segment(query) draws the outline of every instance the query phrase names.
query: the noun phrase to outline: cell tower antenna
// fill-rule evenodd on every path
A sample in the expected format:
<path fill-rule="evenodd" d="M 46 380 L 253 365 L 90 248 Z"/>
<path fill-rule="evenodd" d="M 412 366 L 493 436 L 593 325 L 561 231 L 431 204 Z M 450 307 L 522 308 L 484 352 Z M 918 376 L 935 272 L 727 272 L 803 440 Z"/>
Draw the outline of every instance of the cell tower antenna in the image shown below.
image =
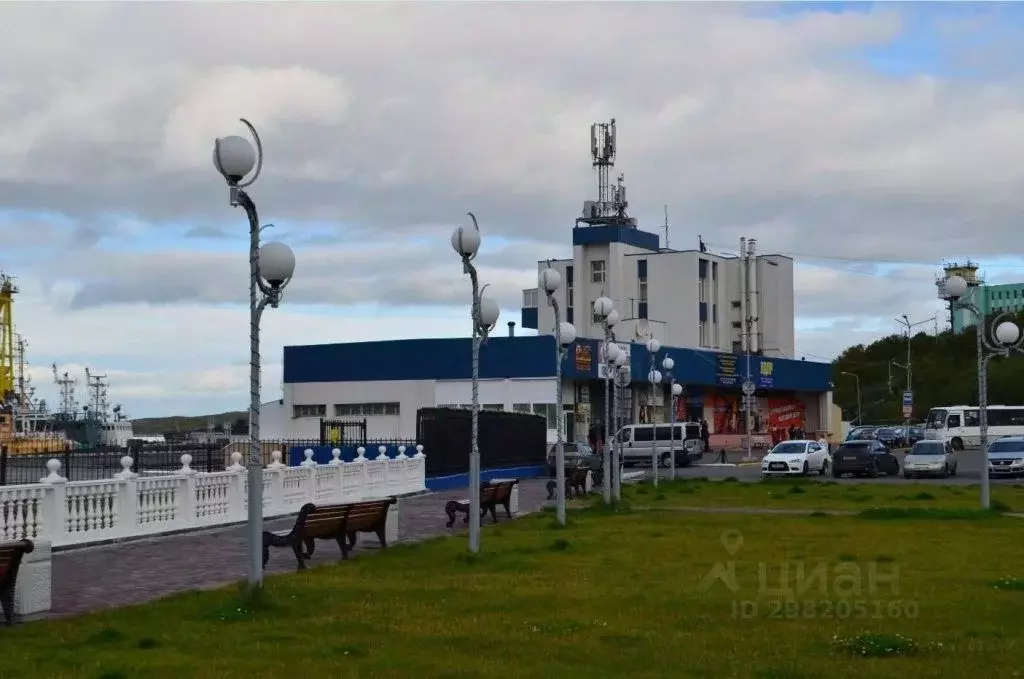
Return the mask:
<path fill-rule="evenodd" d="M 614 166 L 617 153 L 617 140 L 616 121 L 613 117 L 608 123 L 595 123 L 591 125 L 591 145 L 592 166 L 597 169 L 598 179 L 598 193 L 597 200 L 588 200 L 584 202 L 582 217 L 576 220 L 578 226 L 581 222 L 592 226 L 607 226 L 612 225 L 636 227 L 636 220 L 627 215 L 628 202 L 626 198 L 626 188 L 623 175 L 619 175 L 616 187 L 610 184 L 611 170 Z"/>

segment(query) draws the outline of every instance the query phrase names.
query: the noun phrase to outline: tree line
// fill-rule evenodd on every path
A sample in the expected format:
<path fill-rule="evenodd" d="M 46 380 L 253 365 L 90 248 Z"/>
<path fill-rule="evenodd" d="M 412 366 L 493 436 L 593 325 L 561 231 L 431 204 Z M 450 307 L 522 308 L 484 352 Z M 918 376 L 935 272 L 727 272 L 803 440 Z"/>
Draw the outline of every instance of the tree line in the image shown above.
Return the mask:
<path fill-rule="evenodd" d="M 857 382 L 859 377 L 862 418 L 865 424 L 903 421 L 902 406 L 903 391 L 907 388 L 907 374 L 902 366 L 907 364 L 907 339 L 905 334 L 893 334 L 866 345 L 860 344 L 847 348 L 833 362 L 832 379 L 834 387 L 834 400 L 843 410 L 845 420 L 855 421 L 858 415 Z M 974 328 L 969 328 L 957 335 L 948 330 L 934 336 L 921 332 L 911 338 L 910 358 L 912 390 L 914 394 L 913 422 L 923 422 L 930 408 L 948 405 L 978 405 L 976 336 Z M 1012 354 L 1008 359 L 996 358 L 990 361 L 988 371 L 988 403 L 995 405 L 1024 405 L 1024 354 Z M 1024 319 L 1019 314 L 1015 321 L 1021 326 Z"/>

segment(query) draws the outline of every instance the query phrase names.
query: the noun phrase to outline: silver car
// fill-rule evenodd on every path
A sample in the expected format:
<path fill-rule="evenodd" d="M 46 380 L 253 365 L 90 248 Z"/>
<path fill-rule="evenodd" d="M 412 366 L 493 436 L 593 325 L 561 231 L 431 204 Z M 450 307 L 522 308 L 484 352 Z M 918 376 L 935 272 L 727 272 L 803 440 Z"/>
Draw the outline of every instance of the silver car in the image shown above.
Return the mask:
<path fill-rule="evenodd" d="M 1024 476 L 1024 436 L 1006 436 L 988 445 L 988 469 L 990 477 L 1003 478 L 1008 478 Z"/>
<path fill-rule="evenodd" d="M 588 444 L 580 442 L 565 442 L 563 445 L 563 451 L 566 469 L 583 466 L 591 466 L 596 453 Z M 547 464 L 550 475 L 554 476 L 555 472 L 555 461 L 556 445 L 552 444 L 549 449 L 547 456 Z"/>
<path fill-rule="evenodd" d="M 955 452 L 948 442 L 928 440 L 915 443 L 905 456 L 903 467 L 903 477 L 908 478 L 933 475 L 942 477 L 955 476 L 957 472 L 958 462 Z"/>

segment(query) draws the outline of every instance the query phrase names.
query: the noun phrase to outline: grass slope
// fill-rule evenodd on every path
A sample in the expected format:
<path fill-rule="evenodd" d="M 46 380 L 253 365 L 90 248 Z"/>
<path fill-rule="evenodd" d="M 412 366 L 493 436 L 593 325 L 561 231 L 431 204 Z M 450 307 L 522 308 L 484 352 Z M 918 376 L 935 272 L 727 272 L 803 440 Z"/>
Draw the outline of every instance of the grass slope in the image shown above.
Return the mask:
<path fill-rule="evenodd" d="M 671 511 L 572 511 L 569 527 L 557 527 L 548 513 L 485 529 L 481 556 L 467 556 L 463 537 L 406 545 L 300 573 L 268 577 L 264 601 L 247 601 L 232 590 L 190 593 L 142 606 L 1 630 L 4 677 L 145 678 L 413 677 L 458 678 L 587 676 L 592 678 L 739 677 L 755 679 L 957 677 L 1010 676 L 1019 669 L 1024 631 L 1024 564 L 1020 519 L 993 517 L 967 524 L 927 520 L 866 521 L 860 518 L 685 514 Z M 700 585 L 716 568 L 732 568 L 735 584 Z M 875 567 L 898 578 L 870 592 L 867 573 Z M 797 568 L 824 573 L 821 581 L 800 591 Z M 841 574 L 859 573 L 860 592 Z M 336 558 L 326 545 L 315 561 Z M 797 587 L 789 593 L 778 593 L 786 582 Z"/>
<path fill-rule="evenodd" d="M 133 420 L 133 430 L 136 435 L 162 435 L 168 432 L 180 431 L 184 432 L 196 430 L 205 431 L 211 418 L 218 431 L 225 423 L 233 426 L 238 419 L 248 419 L 248 411 L 233 411 L 218 414 L 191 416 L 175 416 L 152 418 L 142 418 Z"/>

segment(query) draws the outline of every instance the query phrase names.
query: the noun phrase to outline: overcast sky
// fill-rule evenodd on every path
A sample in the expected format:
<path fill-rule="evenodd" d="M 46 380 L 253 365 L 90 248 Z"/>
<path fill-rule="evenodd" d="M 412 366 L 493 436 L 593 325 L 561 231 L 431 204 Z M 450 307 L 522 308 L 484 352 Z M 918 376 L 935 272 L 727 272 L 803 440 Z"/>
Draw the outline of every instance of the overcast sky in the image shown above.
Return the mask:
<path fill-rule="evenodd" d="M 796 258 L 797 352 L 810 360 L 829 359 L 846 346 L 897 331 L 894 316 L 929 319 L 939 310 L 933 281 L 943 258 L 976 258 L 991 281 L 1016 281 L 1024 201 L 1024 8 L 1020 5 L 893 4 L 445 3 L 158 3 L 3 3 L 0 11 L 0 191 L 0 267 L 20 280 L 15 316 L 40 394 L 55 402 L 50 364 L 79 373 L 85 365 L 112 378 L 112 395 L 132 415 L 193 414 L 246 407 L 247 401 L 247 229 L 210 162 L 213 138 L 242 132 L 239 116 L 254 121 L 266 147 L 264 174 L 251 191 L 271 236 L 293 245 L 299 266 L 281 308 L 264 316 L 265 397 L 279 396 L 281 349 L 286 344 L 458 335 L 467 331 L 467 282 L 447 242 L 451 229 L 471 208 L 484 229 L 481 275 L 499 295 L 505 320 L 519 320 L 520 289 L 535 286 L 536 259 L 570 256 L 572 221 L 597 188 L 589 156 L 589 124 L 616 117 L 619 134 L 618 170 L 625 171 L 632 211 L 644 229 L 658 231 L 668 204 L 673 248 L 695 247 L 699 233 L 719 252 L 736 248 L 740 236 L 757 236 L 762 249 Z"/>

